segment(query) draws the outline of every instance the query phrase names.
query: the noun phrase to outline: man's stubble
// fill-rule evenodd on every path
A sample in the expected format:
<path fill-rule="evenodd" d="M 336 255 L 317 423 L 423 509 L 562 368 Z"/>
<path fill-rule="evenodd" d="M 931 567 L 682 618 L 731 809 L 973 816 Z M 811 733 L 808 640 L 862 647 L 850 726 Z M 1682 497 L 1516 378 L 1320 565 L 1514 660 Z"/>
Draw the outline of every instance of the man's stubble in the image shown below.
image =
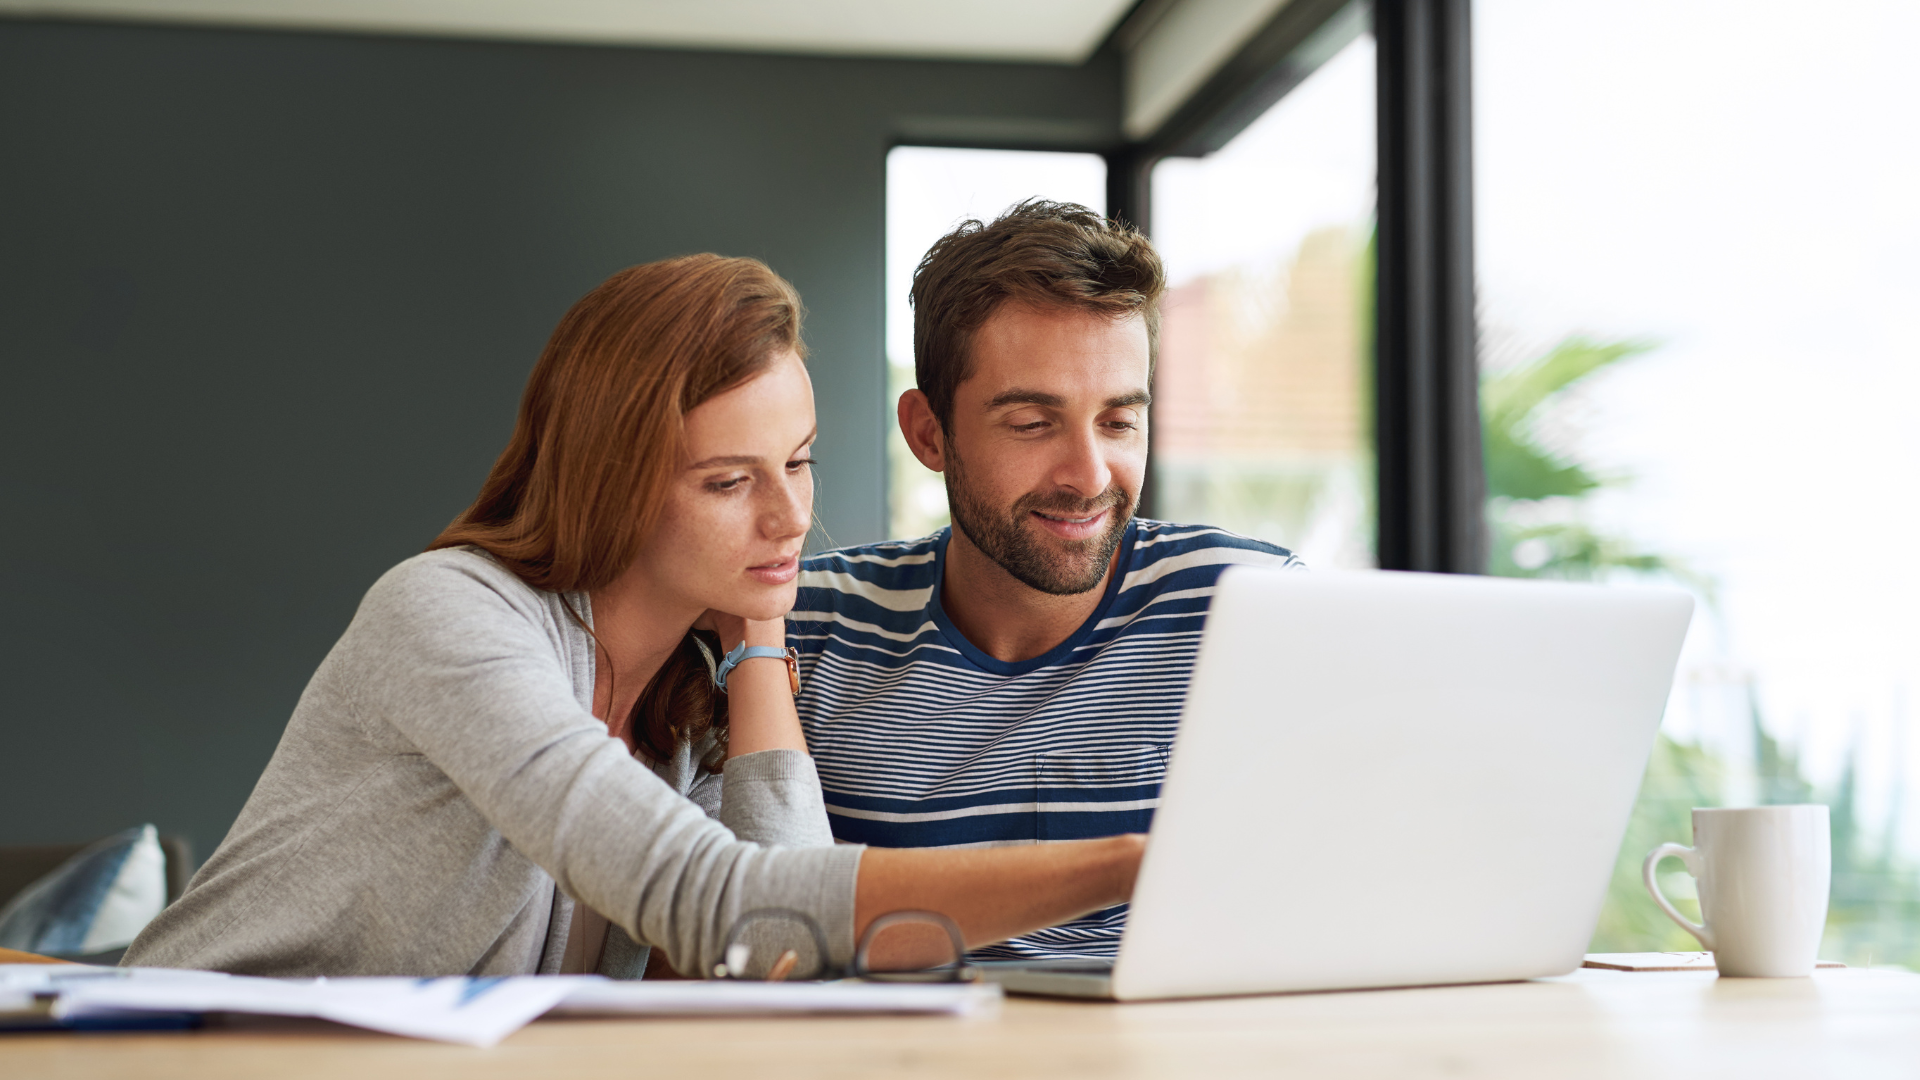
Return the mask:
<path fill-rule="evenodd" d="M 1025 493 L 1007 511 L 1000 512 L 974 497 L 967 484 L 964 462 L 948 441 L 945 480 L 953 523 L 978 549 L 1017 580 L 1045 594 L 1060 596 L 1081 595 L 1100 586 L 1132 515 L 1133 498 L 1123 490 L 1111 485 L 1095 498 L 1083 499 L 1062 491 L 1048 494 Z M 1110 509 L 1109 525 L 1101 535 L 1081 541 L 1037 541 L 1028 520 L 1034 510 L 1058 516 L 1088 516 L 1104 509 Z"/>

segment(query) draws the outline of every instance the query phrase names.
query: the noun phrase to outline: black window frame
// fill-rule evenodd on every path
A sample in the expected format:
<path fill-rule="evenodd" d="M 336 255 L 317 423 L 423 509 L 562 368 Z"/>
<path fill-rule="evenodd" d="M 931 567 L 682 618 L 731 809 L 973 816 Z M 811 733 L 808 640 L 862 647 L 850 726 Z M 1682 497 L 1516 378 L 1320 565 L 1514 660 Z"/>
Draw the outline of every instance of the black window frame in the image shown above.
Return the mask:
<path fill-rule="evenodd" d="M 1479 411 L 1473 244 L 1470 0 L 1291 0 L 1147 140 L 1108 151 L 1108 213 L 1152 232 L 1152 166 L 1170 156 L 1202 156 L 1220 148 L 1358 36 L 1371 29 L 1377 44 L 1377 226 L 1373 342 L 1374 433 L 1377 486 L 1376 560 L 1382 569 L 1483 574 L 1486 565 L 1485 492 Z M 1153 485 L 1149 482 L 1142 510 L 1151 514 Z"/>

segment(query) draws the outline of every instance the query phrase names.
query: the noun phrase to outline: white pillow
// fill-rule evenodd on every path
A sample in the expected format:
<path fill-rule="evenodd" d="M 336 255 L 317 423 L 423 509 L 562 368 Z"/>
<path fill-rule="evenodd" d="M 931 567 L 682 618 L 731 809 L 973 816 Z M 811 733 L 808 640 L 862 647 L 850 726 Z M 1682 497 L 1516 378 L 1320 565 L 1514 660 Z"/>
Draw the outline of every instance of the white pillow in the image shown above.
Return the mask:
<path fill-rule="evenodd" d="M 154 826 L 150 824 L 122 832 L 88 847 L 22 891 L 0 911 L 0 946 L 51 955 L 84 956 L 125 948 L 166 905 L 165 857 Z"/>

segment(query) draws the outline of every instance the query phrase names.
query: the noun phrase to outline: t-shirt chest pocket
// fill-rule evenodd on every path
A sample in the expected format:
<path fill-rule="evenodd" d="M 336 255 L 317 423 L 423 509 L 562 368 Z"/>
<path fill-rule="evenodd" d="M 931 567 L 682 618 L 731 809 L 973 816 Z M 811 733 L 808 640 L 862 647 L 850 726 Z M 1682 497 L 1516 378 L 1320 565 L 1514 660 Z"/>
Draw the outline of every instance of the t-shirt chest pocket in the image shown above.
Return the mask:
<path fill-rule="evenodd" d="M 1042 841 L 1092 838 L 1147 831 L 1158 801 L 1169 750 L 1167 744 L 1134 744 L 1120 747 L 1044 752 L 1036 755 L 1036 784 L 1035 837 Z"/>

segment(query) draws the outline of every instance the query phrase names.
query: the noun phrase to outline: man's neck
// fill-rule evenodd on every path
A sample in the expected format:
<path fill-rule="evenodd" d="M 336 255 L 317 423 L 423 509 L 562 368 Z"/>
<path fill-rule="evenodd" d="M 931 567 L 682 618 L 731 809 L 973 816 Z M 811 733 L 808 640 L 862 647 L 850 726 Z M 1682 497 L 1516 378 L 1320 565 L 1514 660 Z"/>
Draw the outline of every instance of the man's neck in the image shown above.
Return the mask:
<path fill-rule="evenodd" d="M 1072 636 L 1098 608 L 1119 558 L 1117 549 L 1098 585 L 1085 593 L 1063 596 L 1047 594 L 1020 581 L 979 550 L 957 526 L 951 530 L 945 556 L 941 596 L 942 609 L 958 631 L 975 647 L 1002 662 L 1020 662 L 1045 654 Z"/>

